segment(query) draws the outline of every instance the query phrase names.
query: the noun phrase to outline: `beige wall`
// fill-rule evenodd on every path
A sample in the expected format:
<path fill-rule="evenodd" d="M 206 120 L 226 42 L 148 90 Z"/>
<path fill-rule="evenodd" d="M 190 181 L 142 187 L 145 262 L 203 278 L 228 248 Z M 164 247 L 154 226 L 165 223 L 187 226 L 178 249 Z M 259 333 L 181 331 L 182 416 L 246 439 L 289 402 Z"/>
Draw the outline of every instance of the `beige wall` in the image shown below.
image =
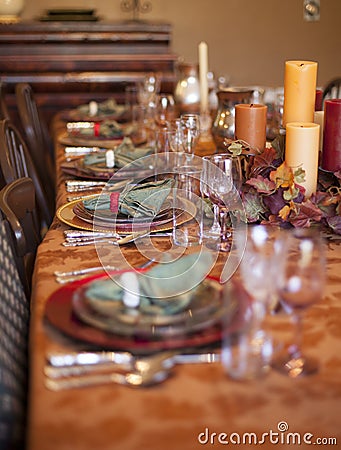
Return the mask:
<path fill-rule="evenodd" d="M 304 22 L 303 17 L 303 0 L 151 0 L 153 8 L 148 15 L 140 15 L 142 19 L 167 21 L 173 25 L 173 37 L 172 48 L 175 53 L 189 61 L 197 61 L 197 45 L 202 40 L 207 41 L 209 49 L 209 66 L 216 76 L 225 75 L 230 76 L 230 83 L 234 85 L 248 85 L 279 86 L 283 84 L 284 61 L 288 59 L 300 59 L 313 60 L 319 62 L 318 77 L 318 86 L 324 86 L 332 77 L 341 76 L 341 0 L 321 0 L 321 17 L 319 22 Z M 70 7 L 95 8 L 99 16 L 106 20 L 119 20 L 131 18 L 131 14 L 122 12 L 120 8 L 121 0 L 26 0 L 26 5 L 22 15 L 23 19 L 33 19 L 41 15 L 44 9 Z"/>

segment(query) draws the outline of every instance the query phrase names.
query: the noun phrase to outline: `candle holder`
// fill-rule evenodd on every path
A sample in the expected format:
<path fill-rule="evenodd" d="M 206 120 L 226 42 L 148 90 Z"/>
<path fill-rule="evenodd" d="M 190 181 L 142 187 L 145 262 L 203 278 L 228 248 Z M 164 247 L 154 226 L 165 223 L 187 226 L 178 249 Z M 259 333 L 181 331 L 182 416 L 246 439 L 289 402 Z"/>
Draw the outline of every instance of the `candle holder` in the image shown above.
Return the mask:
<path fill-rule="evenodd" d="M 121 10 L 125 12 L 132 12 L 133 14 L 133 21 L 139 21 L 139 13 L 147 13 L 151 11 L 152 9 L 152 4 L 151 2 L 147 0 L 143 1 L 137 0 L 122 0 L 121 3 Z"/>
<path fill-rule="evenodd" d="M 211 131 L 212 125 L 212 118 L 209 112 L 210 111 L 202 111 L 200 114 L 199 123 L 200 121 L 200 140 L 203 142 L 210 142 L 212 139 Z"/>

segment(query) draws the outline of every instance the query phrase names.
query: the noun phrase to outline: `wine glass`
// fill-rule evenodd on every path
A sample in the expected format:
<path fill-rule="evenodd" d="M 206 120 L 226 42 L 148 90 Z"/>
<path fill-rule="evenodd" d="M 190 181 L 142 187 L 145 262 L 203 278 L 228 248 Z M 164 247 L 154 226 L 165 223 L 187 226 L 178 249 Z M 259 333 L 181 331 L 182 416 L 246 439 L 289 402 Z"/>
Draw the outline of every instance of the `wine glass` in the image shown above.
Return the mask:
<path fill-rule="evenodd" d="M 183 142 L 182 143 L 183 138 L 182 135 L 180 118 L 171 119 L 167 120 L 166 125 L 167 123 L 167 128 L 170 132 L 169 136 L 170 136 L 169 142 L 171 151 L 175 153 L 176 157 L 174 158 L 176 166 L 180 166 L 184 164 L 183 157 L 184 153 Z"/>
<path fill-rule="evenodd" d="M 194 149 L 198 141 L 199 136 L 200 132 L 200 118 L 198 114 L 182 114 L 180 118 L 182 137 L 182 142 L 187 161 L 188 160 L 192 160 L 194 155 Z"/>
<path fill-rule="evenodd" d="M 142 81 L 137 83 L 138 93 L 138 102 L 145 106 L 150 106 L 155 107 L 158 93 L 159 93 L 160 89 L 161 80 L 159 74 L 151 72 L 146 74 Z"/>
<path fill-rule="evenodd" d="M 209 196 L 208 182 L 209 174 L 210 156 L 203 156 L 202 159 L 202 169 L 200 183 L 200 188 L 201 194 L 203 198 L 208 198 Z M 207 230 L 202 229 L 202 236 L 206 238 L 212 238 L 220 236 L 221 228 L 219 224 L 219 209 L 217 204 L 213 204 L 213 222 L 210 228 Z M 202 221 L 203 221 L 205 213 L 203 210 L 203 216 Z M 202 226 L 203 229 L 203 223 Z"/>
<path fill-rule="evenodd" d="M 229 252 L 231 248 L 231 244 L 230 240 L 231 234 L 229 231 L 227 221 L 229 212 L 239 207 L 240 198 L 239 193 L 242 182 L 242 174 L 240 160 L 238 158 L 226 153 L 212 155 L 209 160 L 208 185 L 209 197 L 213 203 L 217 205 L 219 210 L 219 220 L 221 229 L 220 236 L 220 241 L 217 250 L 224 252 Z"/>
<path fill-rule="evenodd" d="M 285 251 L 282 256 L 281 263 L 277 268 L 277 289 L 280 301 L 286 311 L 292 314 L 293 320 L 295 327 L 295 337 L 294 342 L 285 352 L 278 355 L 273 362 L 273 367 L 293 378 L 314 373 L 318 370 L 318 363 L 316 359 L 304 355 L 301 350 L 302 336 L 302 327 L 303 313 L 311 306 L 323 297 L 326 267 L 323 240 L 318 230 L 304 228 L 296 229 L 285 237 Z"/>
<path fill-rule="evenodd" d="M 156 126 L 163 127 L 167 126 L 167 121 L 176 118 L 176 108 L 175 101 L 173 95 L 164 93 L 160 93 L 157 97 L 156 104 L 156 115 L 155 113 Z"/>

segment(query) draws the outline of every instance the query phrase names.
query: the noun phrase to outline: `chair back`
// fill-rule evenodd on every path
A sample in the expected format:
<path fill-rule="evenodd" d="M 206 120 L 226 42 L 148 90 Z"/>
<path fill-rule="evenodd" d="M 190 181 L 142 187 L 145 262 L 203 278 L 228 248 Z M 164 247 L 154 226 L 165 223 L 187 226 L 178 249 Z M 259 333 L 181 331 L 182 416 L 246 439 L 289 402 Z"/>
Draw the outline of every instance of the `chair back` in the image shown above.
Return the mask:
<path fill-rule="evenodd" d="M 0 263 L 1 267 L 0 276 L 0 380 L 0 449 L 21 450 L 25 448 L 25 438 L 27 399 L 28 359 L 27 349 L 29 318 L 29 304 L 26 297 L 15 262 L 13 249 L 7 221 L 3 219 L 0 213 Z"/>
<path fill-rule="evenodd" d="M 10 118 L 10 117 L 6 101 L 6 90 L 7 92 L 6 84 L 2 82 L 0 82 L 0 119 Z"/>
<path fill-rule="evenodd" d="M 40 179 L 25 142 L 17 129 L 10 120 L 6 119 L 0 121 L 0 181 L 2 177 L 7 184 L 19 178 L 26 177 L 30 177 L 33 181 L 36 193 L 37 203 L 37 212 L 39 216 L 40 225 L 42 230 L 46 229 L 51 224 L 54 214 L 54 206 L 48 201 L 45 187 Z"/>
<path fill-rule="evenodd" d="M 35 209 L 35 191 L 33 181 L 29 178 L 24 178 L 20 178 L 6 185 L 0 192 L 0 210 L 4 220 L 8 225 L 9 233 L 12 237 L 13 244 L 14 256 L 21 282 L 29 299 L 31 290 L 31 282 L 37 248 L 40 242 L 39 230 L 36 222 Z"/>
<path fill-rule="evenodd" d="M 28 148 L 40 178 L 44 185 L 47 195 L 48 201 L 54 204 L 55 200 L 55 175 L 53 149 L 52 140 L 49 134 L 47 126 L 40 116 L 38 108 L 31 85 L 27 83 L 18 83 L 15 88 L 17 107 L 19 115 L 25 135 Z"/>
<path fill-rule="evenodd" d="M 323 91 L 323 101 L 330 99 L 341 98 L 341 77 L 337 77 L 337 78 L 332 79 L 325 87 Z"/>

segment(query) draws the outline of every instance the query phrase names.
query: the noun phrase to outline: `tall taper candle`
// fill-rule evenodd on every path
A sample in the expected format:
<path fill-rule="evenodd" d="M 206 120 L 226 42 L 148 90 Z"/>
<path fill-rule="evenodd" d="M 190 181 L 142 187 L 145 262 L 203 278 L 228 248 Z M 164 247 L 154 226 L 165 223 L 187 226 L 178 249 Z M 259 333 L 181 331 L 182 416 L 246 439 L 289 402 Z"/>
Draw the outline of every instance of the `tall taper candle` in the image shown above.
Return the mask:
<path fill-rule="evenodd" d="M 318 172 L 319 142 L 320 125 L 313 123 L 295 122 L 286 124 L 286 137 L 285 160 L 288 166 L 294 168 L 302 167 L 305 171 L 305 181 L 301 184 L 306 188 L 305 197 L 309 198 L 312 194 L 316 192 Z"/>
<path fill-rule="evenodd" d="M 316 91 L 317 69 L 317 62 L 307 61 L 286 61 L 285 64 L 284 87 L 284 98 L 283 121 L 283 126 L 290 122 L 313 122 L 314 116 Z"/>
<path fill-rule="evenodd" d="M 200 92 L 200 110 L 201 114 L 207 113 L 208 105 L 208 81 L 207 77 L 208 69 L 208 47 L 206 42 L 200 42 L 199 47 L 199 70 Z"/>
<path fill-rule="evenodd" d="M 324 120 L 324 132 L 322 158 L 322 168 L 328 171 L 334 172 L 341 169 L 341 99 L 331 99 L 325 101 Z"/>

